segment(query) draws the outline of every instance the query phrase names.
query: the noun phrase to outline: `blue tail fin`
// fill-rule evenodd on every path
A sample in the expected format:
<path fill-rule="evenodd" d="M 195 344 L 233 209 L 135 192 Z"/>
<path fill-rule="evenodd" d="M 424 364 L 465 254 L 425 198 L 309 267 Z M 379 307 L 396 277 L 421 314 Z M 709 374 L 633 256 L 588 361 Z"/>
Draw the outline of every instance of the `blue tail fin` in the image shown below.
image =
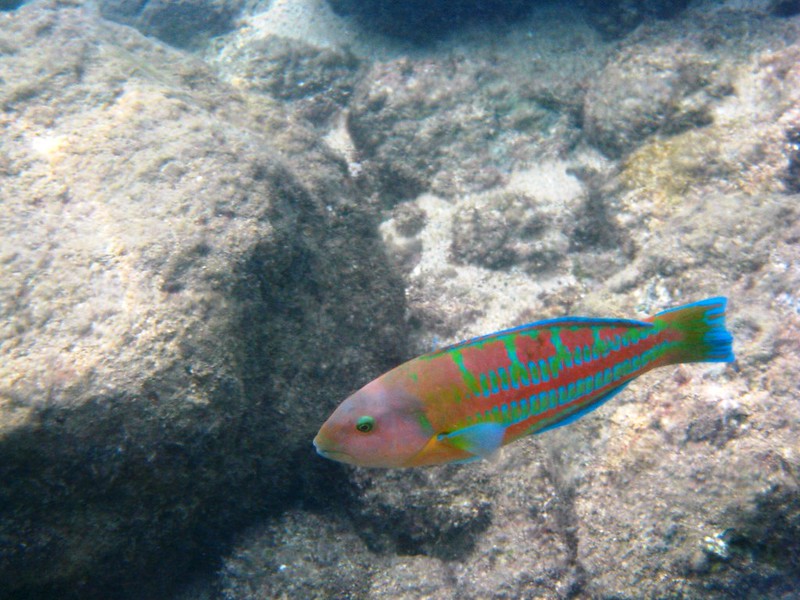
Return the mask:
<path fill-rule="evenodd" d="M 733 362 L 735 358 L 732 347 L 733 338 L 725 326 L 725 315 L 727 299 L 723 297 L 714 297 L 658 313 L 649 319 L 654 323 L 663 322 L 666 327 L 677 331 L 683 334 L 683 341 L 669 362 Z"/>

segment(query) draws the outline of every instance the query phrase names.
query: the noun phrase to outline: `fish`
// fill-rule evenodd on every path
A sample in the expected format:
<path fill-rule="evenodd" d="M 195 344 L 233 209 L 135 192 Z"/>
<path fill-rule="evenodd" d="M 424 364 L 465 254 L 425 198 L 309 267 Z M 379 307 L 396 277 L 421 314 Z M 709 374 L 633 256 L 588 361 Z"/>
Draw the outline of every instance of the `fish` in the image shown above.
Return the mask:
<path fill-rule="evenodd" d="M 529 435 L 541 433 L 574 422 L 620 393 L 633 379 L 652 369 L 681 363 L 734 361 L 733 338 L 725 326 L 727 298 L 714 297 L 657 313 L 642 320 L 569 316 L 530 323 L 467 340 L 414 358 L 378 377 L 345 399 L 326 420 L 312 442 L 319 456 L 356 466 L 382 468 L 403 468 L 472 461 L 493 456 L 501 447 Z"/>

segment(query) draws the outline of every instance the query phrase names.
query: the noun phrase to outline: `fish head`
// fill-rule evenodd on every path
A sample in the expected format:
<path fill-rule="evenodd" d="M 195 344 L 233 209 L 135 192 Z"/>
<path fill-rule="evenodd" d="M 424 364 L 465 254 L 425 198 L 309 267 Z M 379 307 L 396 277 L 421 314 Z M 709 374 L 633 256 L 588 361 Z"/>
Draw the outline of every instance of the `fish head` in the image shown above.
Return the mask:
<path fill-rule="evenodd" d="M 344 400 L 323 425 L 314 440 L 314 446 L 323 457 L 353 465 L 368 467 L 399 467 L 408 466 L 412 458 L 421 452 L 435 435 L 425 414 L 421 401 L 405 390 L 388 388 L 379 378 L 365 386 Z"/>

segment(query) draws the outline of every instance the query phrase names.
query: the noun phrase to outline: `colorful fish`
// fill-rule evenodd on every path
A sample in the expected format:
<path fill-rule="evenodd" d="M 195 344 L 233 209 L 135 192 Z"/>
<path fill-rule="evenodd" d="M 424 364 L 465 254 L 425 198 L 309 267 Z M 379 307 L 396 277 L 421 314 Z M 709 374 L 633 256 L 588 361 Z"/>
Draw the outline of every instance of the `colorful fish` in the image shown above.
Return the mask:
<path fill-rule="evenodd" d="M 498 448 L 524 436 L 541 432 L 573 422 L 622 391 L 632 379 L 651 369 L 676 363 L 733 361 L 732 337 L 725 327 L 726 298 L 712 298 L 659 313 L 644 320 L 566 317 L 532 323 L 469 340 L 410 360 L 366 385 L 342 402 L 325 423 L 313 441 L 318 453 L 326 458 L 365 467 L 410 467 L 472 460 L 493 454 Z"/>

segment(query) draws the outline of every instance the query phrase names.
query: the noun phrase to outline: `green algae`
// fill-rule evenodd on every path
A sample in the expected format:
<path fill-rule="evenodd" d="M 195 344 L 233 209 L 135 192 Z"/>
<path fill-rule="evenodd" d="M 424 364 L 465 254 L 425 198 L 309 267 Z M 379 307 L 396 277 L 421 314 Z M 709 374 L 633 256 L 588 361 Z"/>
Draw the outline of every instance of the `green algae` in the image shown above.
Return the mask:
<path fill-rule="evenodd" d="M 632 153 L 624 162 L 620 180 L 625 187 L 645 192 L 666 205 L 676 205 L 693 188 L 707 182 L 713 176 L 719 174 L 722 168 L 720 160 L 720 141 L 707 130 L 692 130 L 674 136 L 666 137 L 656 137 Z"/>

